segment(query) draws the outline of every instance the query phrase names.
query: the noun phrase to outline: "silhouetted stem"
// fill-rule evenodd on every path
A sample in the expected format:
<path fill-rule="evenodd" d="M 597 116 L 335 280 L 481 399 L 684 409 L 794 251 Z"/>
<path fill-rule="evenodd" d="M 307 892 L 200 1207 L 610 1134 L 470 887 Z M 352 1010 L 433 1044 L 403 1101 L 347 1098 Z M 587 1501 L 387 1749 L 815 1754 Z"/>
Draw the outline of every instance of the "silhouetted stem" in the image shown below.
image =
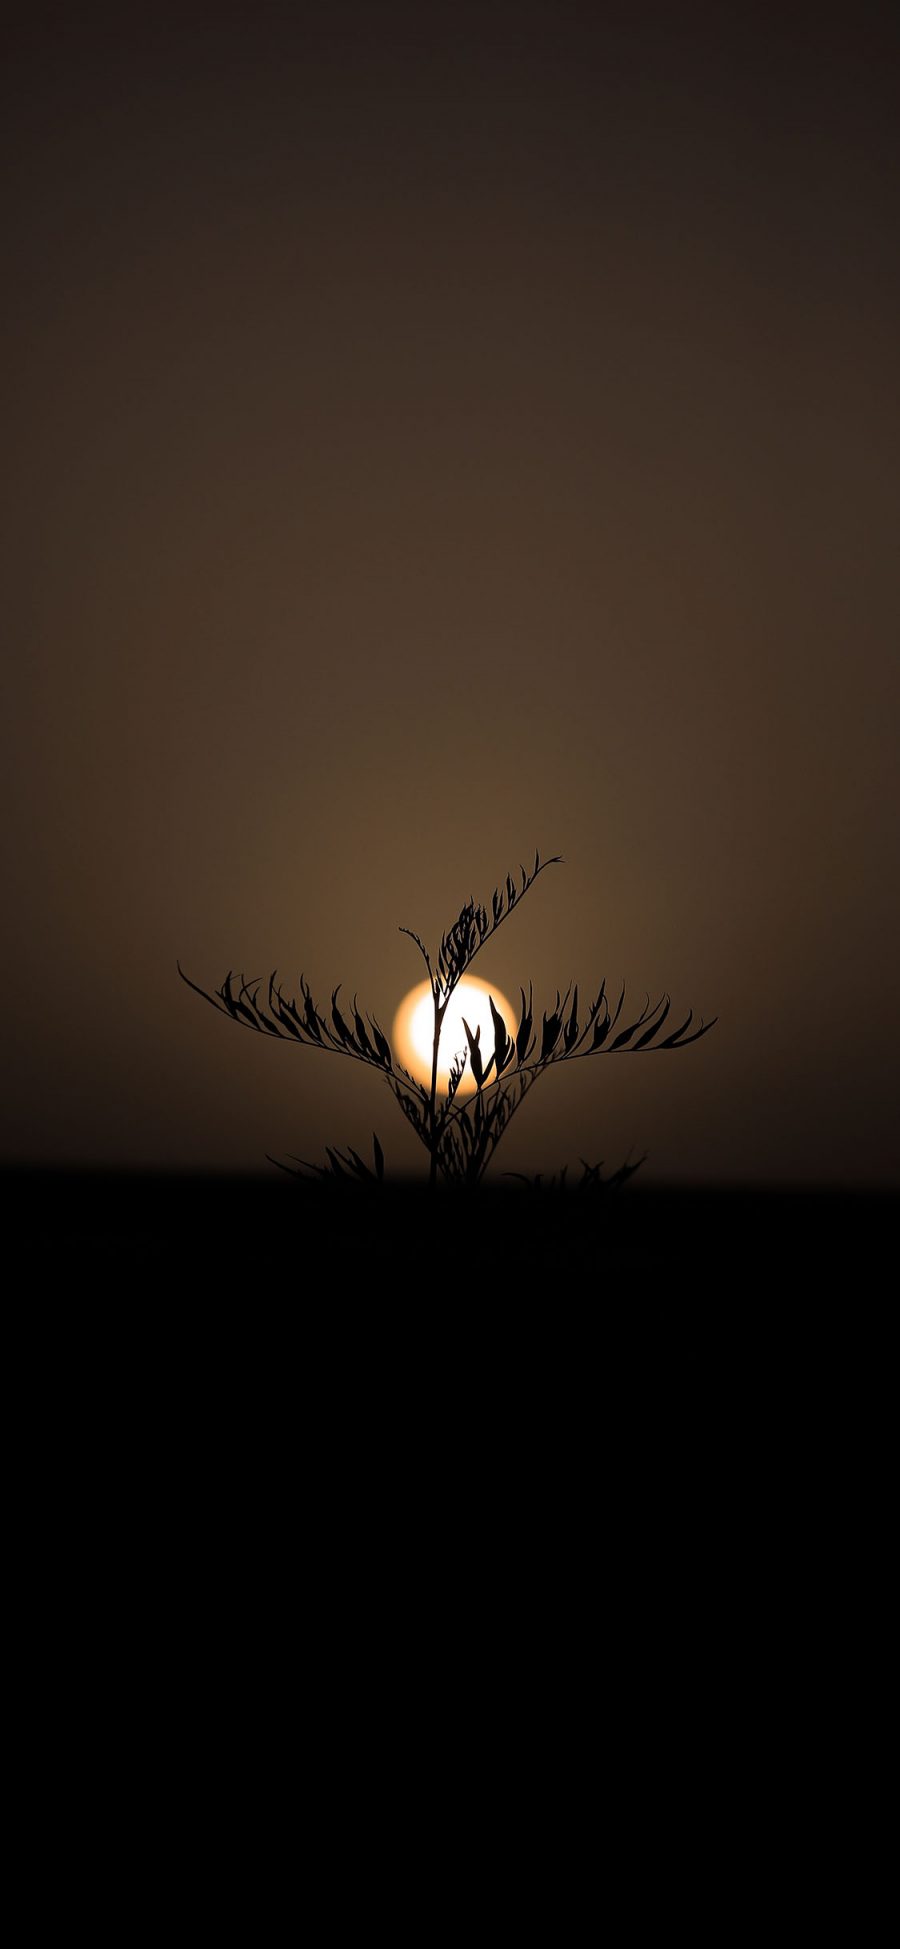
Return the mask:
<path fill-rule="evenodd" d="M 442 1010 L 435 987 L 433 991 L 435 1024 L 434 1028 L 429 1108 L 430 1188 L 437 1184 L 438 1150 L 437 1115 L 436 1110 L 438 1059 L 440 1037 L 444 1010 Z"/>

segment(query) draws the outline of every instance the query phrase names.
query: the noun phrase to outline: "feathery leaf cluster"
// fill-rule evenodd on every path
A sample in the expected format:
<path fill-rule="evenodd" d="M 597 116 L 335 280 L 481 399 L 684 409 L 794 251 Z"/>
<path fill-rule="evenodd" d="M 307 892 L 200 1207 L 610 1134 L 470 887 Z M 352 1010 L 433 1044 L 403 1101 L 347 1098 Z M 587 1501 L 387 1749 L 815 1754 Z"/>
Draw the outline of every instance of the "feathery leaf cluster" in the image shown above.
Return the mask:
<path fill-rule="evenodd" d="M 559 855 L 542 861 L 537 851 L 532 869 L 520 868 L 521 884 L 510 875 L 492 894 L 489 907 L 470 898 L 442 937 L 435 959 L 413 929 L 400 928 L 417 946 L 428 972 L 434 1015 L 433 1062 L 430 1088 L 422 1084 L 400 1064 L 375 1016 L 361 1013 L 356 995 L 346 1015 L 339 1005 L 340 985 L 332 991 L 330 1009 L 319 1009 L 302 973 L 299 978 L 300 1001 L 286 997 L 274 971 L 269 979 L 236 977 L 230 970 L 218 990 L 205 991 L 178 969 L 188 986 L 238 1025 L 312 1048 L 340 1054 L 379 1070 L 406 1118 L 430 1156 L 430 1180 L 472 1185 L 480 1181 L 510 1121 L 539 1076 L 560 1062 L 600 1055 L 655 1052 L 686 1047 L 708 1033 L 717 1018 L 693 1028 L 693 1010 L 678 1027 L 664 1035 L 672 1004 L 667 992 L 652 1004 L 648 993 L 639 1012 L 619 1028 L 627 993 L 624 983 L 612 1010 L 604 981 L 581 1014 L 577 985 L 571 986 L 537 1017 L 532 986 L 520 988 L 521 1007 L 514 1036 L 490 998 L 493 1048 L 481 1047 L 481 1028 L 464 1023 L 468 1048 L 453 1060 L 446 1095 L 439 1099 L 437 1084 L 438 1052 L 441 1030 L 451 996 L 477 956 L 548 866 L 562 863 Z M 328 1167 L 307 1167 L 323 1178 L 376 1182 L 383 1179 L 384 1159 L 376 1136 L 374 1174 L 351 1148 L 347 1154 L 327 1149 Z M 476 1090 L 462 1101 L 458 1091 L 467 1065 Z M 584 1164 L 585 1182 L 590 1182 L 600 1168 Z M 622 1166 L 619 1178 L 638 1167 Z"/>

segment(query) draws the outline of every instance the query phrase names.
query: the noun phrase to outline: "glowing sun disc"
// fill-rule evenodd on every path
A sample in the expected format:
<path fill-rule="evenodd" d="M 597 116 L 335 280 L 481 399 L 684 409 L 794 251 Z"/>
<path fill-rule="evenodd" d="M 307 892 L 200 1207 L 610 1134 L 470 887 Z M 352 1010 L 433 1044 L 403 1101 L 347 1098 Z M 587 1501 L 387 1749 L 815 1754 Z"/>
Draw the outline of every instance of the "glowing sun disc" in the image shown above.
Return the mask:
<path fill-rule="evenodd" d="M 464 976 L 455 990 L 443 1021 L 439 1051 L 437 1079 L 439 1093 L 447 1094 L 450 1069 L 455 1054 L 466 1051 L 467 1061 L 459 1094 L 470 1093 L 475 1087 L 470 1073 L 467 1038 L 463 1022 L 464 1017 L 474 1034 L 481 1028 L 480 1047 L 485 1066 L 494 1050 L 495 1034 L 489 1003 L 489 997 L 503 1018 L 508 1034 L 514 1038 L 518 1025 L 518 1016 L 505 996 L 493 985 L 472 976 Z M 410 991 L 400 1006 L 394 1019 L 392 1045 L 400 1061 L 409 1073 L 428 1088 L 431 1080 L 434 1015 L 430 984 L 426 979 Z M 492 1069 L 488 1082 L 493 1081 L 495 1073 Z"/>

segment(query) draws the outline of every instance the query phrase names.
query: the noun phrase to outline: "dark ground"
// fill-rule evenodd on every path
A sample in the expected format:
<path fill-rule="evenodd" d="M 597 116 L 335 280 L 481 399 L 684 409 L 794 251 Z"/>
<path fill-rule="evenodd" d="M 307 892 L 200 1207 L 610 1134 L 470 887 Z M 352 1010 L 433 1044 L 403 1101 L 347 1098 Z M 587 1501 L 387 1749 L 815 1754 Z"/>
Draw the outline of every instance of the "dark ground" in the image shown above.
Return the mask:
<path fill-rule="evenodd" d="M 679 1552 L 685 1523 L 711 1537 L 763 1506 L 789 1554 L 811 1521 L 859 1523 L 892 1473 L 884 1449 L 891 1431 L 898 1198 L 890 1194 L 622 1188 L 614 1194 L 498 1187 L 467 1196 L 412 1186 L 349 1189 L 299 1181 L 11 1171 L 5 1177 L 8 1259 L 5 1349 L 9 1401 L 26 1428 L 25 1475 L 54 1504 L 69 1479 L 125 1527 L 160 1504 L 183 1541 L 214 1524 L 224 1543 L 237 1511 L 283 1550 L 283 1531 L 318 1525 L 326 1508 L 366 1530 L 368 1551 L 387 1511 L 433 1527 L 465 1503 L 486 1539 L 536 1512 L 579 1551 L 615 1526 L 664 1523 L 667 1550 Z"/>
<path fill-rule="evenodd" d="M 893 1283 L 900 1198 L 889 1192 L 644 1188 L 636 1181 L 614 1190 L 528 1188 L 520 1184 L 430 1194 L 425 1185 L 346 1186 L 278 1176 L 212 1177 L 19 1170 L 5 1173 L 7 1236 L 20 1244 L 20 1280 L 51 1275 L 58 1298 L 84 1278 L 91 1296 L 123 1302 L 140 1295 L 165 1305 L 175 1298 L 197 1302 L 301 1298 L 308 1310 L 339 1302 L 374 1304 L 384 1277 L 391 1307 L 506 1309 L 530 1302 L 603 1303 L 620 1311 L 637 1292 L 669 1307 L 677 1294 L 726 1312 L 740 1297 L 771 1304 L 785 1288 L 794 1302 L 810 1303 L 837 1285 L 842 1301 L 871 1301 L 888 1293 Z"/>
<path fill-rule="evenodd" d="M 820 1424 L 830 1451 L 855 1427 L 855 1452 L 890 1425 L 873 1403 L 892 1385 L 891 1325 L 895 1308 L 898 1201 L 896 1194 L 640 1188 L 633 1180 L 614 1192 L 533 1190 L 519 1185 L 430 1194 L 425 1186 L 345 1187 L 287 1178 L 209 1178 L 25 1171 L 6 1174 L 7 1334 L 23 1336 L 26 1386 L 36 1388 L 51 1422 L 58 1411 L 80 1444 L 87 1404 L 99 1427 L 110 1425 L 113 1452 L 142 1428 L 159 1468 L 178 1450 L 264 1455 L 290 1480 L 302 1452 L 317 1475 L 327 1452 L 329 1488 L 365 1454 L 395 1457 L 405 1481 L 422 1456 L 460 1470 L 485 1450 L 571 1453 L 577 1473 L 592 1477 L 599 1442 L 611 1457 L 627 1452 L 632 1476 L 646 1454 L 695 1448 L 708 1484 L 709 1457 L 738 1445 L 748 1469 Z"/>
<path fill-rule="evenodd" d="M 624 1188 L 612 1198 L 500 1189 L 432 1202 L 421 1188 L 347 1192 L 292 1182 L 19 1172 L 5 1176 L 8 1259 L 4 1335 L 9 1484 L 20 1605 L 50 1670 L 62 1635 L 103 1690 L 131 1659 L 150 1711 L 163 1716 L 208 1674 L 213 1718 L 248 1660 L 277 1723 L 301 1641 L 312 1630 L 312 1674 L 338 1669 L 337 1698 L 354 1702 L 353 1673 L 379 1695 L 398 1658 L 408 1675 L 436 1658 L 421 1695 L 509 1675 L 519 1722 L 537 1672 L 575 1690 L 565 1709 L 579 1725 L 595 1666 L 604 1671 L 600 1718 L 676 1705 L 686 1724 L 674 1743 L 679 1769 L 696 1736 L 697 1699 L 704 1696 L 727 1746 L 737 1707 L 767 1740 L 802 1708 L 818 1742 L 834 1733 L 831 1685 L 849 1613 L 868 1644 L 881 1616 L 895 1421 L 896 1196 Z"/>
<path fill-rule="evenodd" d="M 21 1794 L 63 1810 L 52 1847 L 66 1886 L 95 1900 L 98 1835 L 123 1876 L 110 1901 L 174 1900 L 159 1863 L 195 1861 L 241 1914 L 240 1875 L 252 1876 L 255 1921 L 273 1855 L 321 1859 L 333 1890 L 346 1878 L 348 1833 L 370 1901 L 386 1847 L 395 1895 L 397 1826 L 429 1860 L 424 1823 L 478 1819 L 492 1855 L 505 1828 L 543 1850 L 559 1915 L 560 1857 L 616 1862 L 629 1903 L 657 1885 L 691 1912 L 777 1898 L 759 1866 L 795 1864 L 805 1912 L 825 1837 L 846 1858 L 849 1798 L 859 1795 L 870 1851 L 867 1726 L 882 1730 L 888 1654 L 894 1363 L 886 1358 L 896 1199 L 624 1190 L 613 1203 L 496 1191 L 431 1208 L 420 1190 L 344 1195 L 293 1184 L 13 1173 L 6 1176 L 8 1271 L 4 1317 L 9 1672 L 26 1730 L 15 1756 Z"/>
<path fill-rule="evenodd" d="M 19 1170 L 5 1177 L 9 1258 L 7 1325 L 27 1338 L 30 1384 L 96 1405 L 100 1420 L 155 1427 L 165 1442 L 284 1449 L 282 1464 L 293 1471 L 299 1446 L 319 1458 L 324 1442 L 332 1472 L 368 1443 L 373 1453 L 434 1454 L 436 1443 L 459 1467 L 486 1442 L 578 1452 L 590 1474 L 597 1442 L 632 1456 L 664 1439 L 709 1455 L 748 1430 L 748 1458 L 822 1416 L 830 1435 L 868 1418 L 873 1436 L 885 1423 L 865 1405 L 889 1384 L 900 1200 L 892 1193 L 642 1188 L 633 1180 L 614 1192 L 535 1190 L 519 1185 L 430 1194 L 425 1186 L 342 1187 L 284 1177 L 210 1178 Z"/>

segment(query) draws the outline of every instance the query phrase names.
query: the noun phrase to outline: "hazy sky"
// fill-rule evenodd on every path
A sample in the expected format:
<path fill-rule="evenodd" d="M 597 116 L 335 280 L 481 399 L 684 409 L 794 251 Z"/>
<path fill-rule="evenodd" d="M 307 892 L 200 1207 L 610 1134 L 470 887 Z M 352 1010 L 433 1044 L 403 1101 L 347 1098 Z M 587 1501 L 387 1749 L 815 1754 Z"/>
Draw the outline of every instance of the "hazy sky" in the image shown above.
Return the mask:
<path fill-rule="evenodd" d="M 868 1182 L 898 1176 L 898 356 L 898 52 L 894 8 L 499 5 L 26 9 L 3 33 L 3 551 L 6 984 L 3 1143 L 6 1159 L 262 1168 L 265 1151 L 306 1155 L 380 1135 L 390 1167 L 417 1167 L 416 1144 L 376 1076 L 233 1029 L 188 992 L 174 963 L 210 987 L 230 968 L 353 988 L 384 1023 L 421 971 L 400 922 L 429 938 L 535 848 L 564 854 L 478 966 L 509 993 L 530 977 L 547 1001 L 572 978 L 672 992 L 674 1009 L 720 1017 L 713 1034 L 684 1054 L 580 1064 L 540 1082 L 494 1166 L 531 1170 L 649 1150 L 646 1178 Z"/>

